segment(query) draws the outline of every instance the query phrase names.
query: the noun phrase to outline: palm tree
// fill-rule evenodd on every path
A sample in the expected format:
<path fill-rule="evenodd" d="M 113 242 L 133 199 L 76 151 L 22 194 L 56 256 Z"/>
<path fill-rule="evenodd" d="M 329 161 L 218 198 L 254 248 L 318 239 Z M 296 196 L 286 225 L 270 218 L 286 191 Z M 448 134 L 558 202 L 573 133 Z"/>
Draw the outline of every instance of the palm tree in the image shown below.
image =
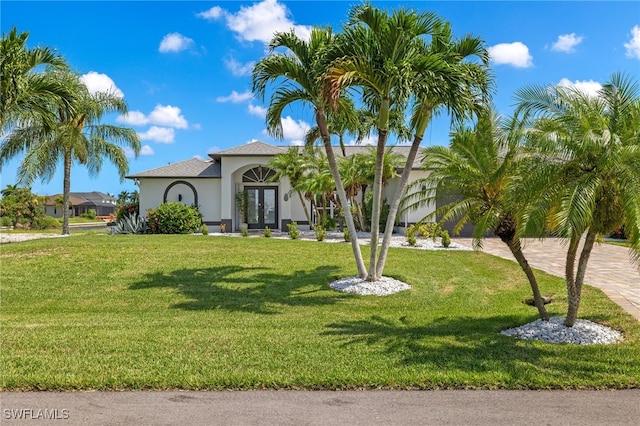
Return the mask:
<path fill-rule="evenodd" d="M 312 224 L 311 217 L 308 210 L 302 191 L 299 186 L 302 179 L 310 166 L 308 156 L 305 156 L 305 150 L 301 153 L 297 147 L 290 147 L 286 153 L 278 154 L 269 162 L 268 167 L 276 171 L 271 180 L 280 181 L 284 176 L 289 179 L 291 187 L 297 194 L 304 211 L 305 217 L 310 225 Z"/>
<path fill-rule="evenodd" d="M 409 195 L 406 200 L 411 208 L 424 203 L 433 203 L 438 200 L 451 200 L 434 212 L 433 216 L 440 216 L 440 223 L 456 219 L 455 234 L 468 222 L 473 224 L 474 247 L 481 247 L 484 236 L 490 230 L 507 245 L 528 279 L 540 317 L 545 321 L 549 319 L 535 276 L 523 252 L 519 235 L 522 222 L 521 218 L 527 202 L 522 196 L 521 164 L 524 154 L 520 146 L 519 128 L 517 120 L 503 121 L 491 110 L 479 117 L 473 128 L 461 123 L 452 134 L 450 147 L 436 146 L 425 148 L 422 163 L 424 169 L 430 171 L 429 177 L 415 181 L 411 188 L 418 188 L 417 192 Z"/>
<path fill-rule="evenodd" d="M 68 105 L 58 105 L 56 109 L 58 120 L 53 127 L 42 121 L 33 121 L 22 127 L 17 128 L 0 146 L 0 160 L 5 161 L 25 151 L 18 172 L 18 181 L 30 183 L 38 177 L 48 182 L 53 176 L 61 158 L 63 162 L 64 173 L 63 193 L 64 199 L 62 235 L 69 234 L 68 217 L 71 165 L 75 162 L 86 166 L 92 175 L 100 173 L 104 156 L 113 162 L 123 181 L 128 169 L 128 162 L 124 151 L 119 145 L 130 147 L 137 154 L 140 148 L 139 138 L 133 129 L 100 123 L 104 115 L 113 112 L 124 114 L 127 110 L 125 101 L 112 93 L 100 92 L 91 96 L 86 87 L 75 74 L 64 72 L 57 75 L 61 82 L 74 96 L 68 100 Z"/>
<path fill-rule="evenodd" d="M 41 120 L 46 119 L 49 123 L 53 122 L 50 106 L 54 103 L 64 101 L 70 95 L 64 86 L 48 72 L 38 72 L 39 67 L 45 66 L 49 67 L 47 71 L 54 69 L 62 70 L 68 68 L 65 60 L 52 49 L 44 47 L 28 48 L 26 44 L 29 34 L 28 32 L 19 33 L 15 27 L 7 34 L 3 35 L 0 44 L 0 134 L 19 123 L 30 120 L 35 116 L 39 116 Z"/>
<path fill-rule="evenodd" d="M 624 223 L 633 259 L 640 264 L 640 88 L 637 82 L 621 73 L 614 73 L 594 97 L 575 88 L 554 86 L 530 86 L 515 93 L 519 101 L 518 114 L 530 125 L 529 140 L 538 155 L 532 159 L 532 166 L 538 186 L 532 185 L 528 188 L 540 198 L 529 217 L 529 228 L 536 229 L 547 226 L 559 236 L 569 240 L 565 269 L 565 277 L 568 294 L 568 308 L 565 325 L 571 328 L 577 319 L 584 277 L 591 251 L 598 235 L 606 235 Z M 584 243 L 578 258 L 579 244 L 584 235 Z"/>
<path fill-rule="evenodd" d="M 327 125 L 329 134 L 338 136 L 339 145 L 344 158 L 346 155 L 345 134 L 350 134 L 356 136 L 356 141 L 360 142 L 366 133 L 367 135 L 370 129 L 365 127 L 365 123 L 361 113 L 355 109 L 355 105 L 348 99 L 346 99 L 342 109 L 330 115 Z M 317 125 L 310 128 L 305 137 L 305 145 L 312 145 L 317 141 L 322 139 L 321 132 Z"/>
<path fill-rule="evenodd" d="M 379 278 L 376 267 L 379 233 L 379 221 L 382 203 L 382 174 L 383 158 L 389 133 L 389 123 L 390 111 L 395 110 L 401 112 L 405 110 L 411 94 L 411 81 L 415 76 L 411 62 L 421 53 L 421 37 L 432 33 L 438 18 L 432 13 L 419 14 L 405 9 L 395 10 L 391 16 L 369 4 L 354 6 L 349 15 L 349 22 L 340 37 L 338 60 L 333 63 L 325 78 L 327 95 L 335 102 L 339 94 L 347 87 L 357 87 L 361 89 L 363 104 L 377 116 L 376 128 L 378 135 L 376 158 L 375 177 L 372 190 L 373 200 L 371 223 L 371 240 L 368 280 L 376 282 Z"/>
<path fill-rule="evenodd" d="M 257 63 L 253 71 L 253 92 L 264 99 L 267 88 L 274 84 L 276 88 L 271 97 L 266 119 L 269 132 L 276 137 L 281 138 L 283 133 L 281 119 L 283 111 L 286 107 L 295 102 L 302 102 L 313 108 L 316 123 L 320 131 L 328 161 L 340 202 L 344 206 L 348 205 L 346 194 L 340 177 L 336 159 L 332 149 L 328 125 L 328 109 L 323 94 L 320 79 L 324 74 L 332 57 L 335 37 L 330 29 L 313 28 L 311 32 L 309 41 L 302 40 L 292 32 L 284 33 L 276 33 L 269 46 L 269 54 Z M 351 236 L 351 244 L 359 274 L 363 279 L 367 275 L 350 209 L 344 208 L 345 220 Z M 348 100 L 344 97 L 335 95 L 334 103 L 347 107 Z M 286 54 L 274 52 L 281 47 L 287 50 Z M 333 110 L 338 111 L 342 109 L 337 107 Z"/>
<path fill-rule="evenodd" d="M 418 13 L 405 9 L 394 11 L 390 16 L 368 4 L 352 8 L 349 23 L 341 37 L 341 57 L 332 66 L 325 79 L 329 95 L 338 94 L 344 87 L 356 87 L 361 90 L 363 102 L 377 118 L 376 126 L 378 134 L 377 157 L 373 187 L 373 209 L 371 221 L 371 253 L 369 267 L 369 280 L 376 281 L 382 274 L 400 201 L 405 190 L 414 159 L 426 128 L 433 114 L 444 106 L 455 115 L 464 115 L 482 97 L 486 96 L 489 84 L 488 55 L 481 40 L 470 36 L 465 37 L 458 41 L 452 40 L 450 25 L 431 13 Z M 377 258 L 377 249 L 382 188 L 382 169 L 385 146 L 390 130 L 390 119 L 393 113 L 403 115 L 409 106 L 411 99 L 415 99 L 411 122 L 415 135 L 399 186 L 393 198 L 380 254 Z M 480 59 L 479 63 L 466 60 L 474 57 Z M 424 36 L 431 36 L 430 44 L 424 40 Z"/>

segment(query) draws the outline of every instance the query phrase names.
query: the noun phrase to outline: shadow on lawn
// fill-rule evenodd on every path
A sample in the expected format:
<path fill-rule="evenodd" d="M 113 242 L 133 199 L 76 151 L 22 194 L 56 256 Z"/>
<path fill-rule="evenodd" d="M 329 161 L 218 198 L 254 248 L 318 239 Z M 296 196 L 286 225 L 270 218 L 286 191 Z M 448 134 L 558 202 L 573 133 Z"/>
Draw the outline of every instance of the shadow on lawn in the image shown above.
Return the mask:
<path fill-rule="evenodd" d="M 270 273 L 268 268 L 243 267 L 239 266 L 222 266 L 220 267 L 176 270 L 169 273 L 162 272 L 145 274 L 139 282 L 132 284 L 129 288 L 133 290 L 156 288 L 173 288 L 192 300 L 174 304 L 172 308 L 188 310 L 203 310 L 218 309 L 265 314 L 278 313 L 278 306 L 315 306 L 336 304 L 346 296 L 335 292 L 326 292 L 332 276 L 338 276 L 339 268 L 331 266 L 320 266 L 311 271 L 295 271 L 285 275 L 278 273 Z"/>
<path fill-rule="evenodd" d="M 385 354 L 398 361 L 402 365 L 428 365 L 432 368 L 449 372 L 458 370 L 467 372 L 482 373 L 492 371 L 514 372 L 518 367 L 536 365 L 540 359 L 555 352 L 551 349 L 499 335 L 500 330 L 512 326 L 523 319 L 519 316 L 506 316 L 483 318 L 457 317 L 440 317 L 427 324 L 416 324 L 406 316 L 393 320 L 372 315 L 368 320 L 348 321 L 328 325 L 324 335 L 341 336 L 345 339 L 344 345 L 363 344 L 369 347 L 380 347 Z"/>

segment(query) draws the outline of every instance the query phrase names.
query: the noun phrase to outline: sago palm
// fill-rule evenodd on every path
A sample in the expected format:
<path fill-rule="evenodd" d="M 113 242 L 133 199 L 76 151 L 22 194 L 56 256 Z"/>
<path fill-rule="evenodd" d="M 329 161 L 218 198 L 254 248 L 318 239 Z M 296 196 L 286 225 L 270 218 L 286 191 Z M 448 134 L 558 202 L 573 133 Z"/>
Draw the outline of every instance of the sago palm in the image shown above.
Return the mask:
<path fill-rule="evenodd" d="M 506 244 L 527 277 L 541 319 L 549 320 L 535 275 L 523 253 L 520 237 L 521 218 L 528 201 L 520 196 L 523 183 L 521 177 L 522 153 L 517 122 L 513 120 L 502 120 L 491 111 L 481 115 L 474 126 L 459 125 L 453 133 L 449 147 L 435 146 L 425 149 L 422 164 L 424 169 L 430 173 L 428 177 L 417 181 L 411 186 L 417 190 L 408 197 L 408 206 L 416 207 L 422 204 L 434 204 L 438 201 L 449 200 L 432 215 L 438 216 L 440 223 L 451 220 L 456 221 L 455 234 L 467 223 L 473 224 L 474 247 L 480 247 L 487 232 L 492 232 Z"/>
<path fill-rule="evenodd" d="M 554 86 L 531 86 L 518 91 L 519 113 L 530 126 L 529 139 L 536 156 L 532 158 L 532 169 L 538 185 L 529 186 L 530 191 L 538 193 L 539 201 L 528 217 L 530 228 L 539 229 L 545 226 L 569 241 L 565 269 L 565 277 L 568 294 L 568 308 L 565 325 L 571 328 L 577 319 L 585 273 L 591 252 L 598 235 L 606 235 L 624 224 L 633 259 L 640 263 L 640 102 L 638 82 L 620 73 L 614 73 L 594 97 L 575 88 Z M 580 241 L 584 236 L 584 243 L 578 257 Z"/>

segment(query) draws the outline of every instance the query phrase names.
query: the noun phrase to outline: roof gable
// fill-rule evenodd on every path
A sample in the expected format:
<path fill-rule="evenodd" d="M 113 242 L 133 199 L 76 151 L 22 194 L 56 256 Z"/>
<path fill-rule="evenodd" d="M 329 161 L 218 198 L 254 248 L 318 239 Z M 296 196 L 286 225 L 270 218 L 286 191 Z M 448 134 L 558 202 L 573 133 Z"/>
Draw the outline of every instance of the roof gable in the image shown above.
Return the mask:
<path fill-rule="evenodd" d="M 210 154 L 211 158 L 217 158 L 225 156 L 271 156 L 286 152 L 286 149 L 278 146 L 271 145 L 261 141 L 255 141 L 225 150 Z"/>

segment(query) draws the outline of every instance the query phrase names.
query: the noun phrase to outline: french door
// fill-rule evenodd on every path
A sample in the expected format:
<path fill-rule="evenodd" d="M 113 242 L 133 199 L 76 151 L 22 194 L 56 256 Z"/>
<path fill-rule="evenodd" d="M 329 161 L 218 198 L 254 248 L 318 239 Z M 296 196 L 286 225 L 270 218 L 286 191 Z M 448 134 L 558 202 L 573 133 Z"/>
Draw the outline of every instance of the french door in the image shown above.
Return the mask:
<path fill-rule="evenodd" d="M 267 226 L 271 229 L 276 229 L 278 219 L 277 210 L 277 187 L 270 187 L 263 186 L 259 187 L 244 187 L 247 194 L 247 224 L 249 229 L 263 229 Z"/>

